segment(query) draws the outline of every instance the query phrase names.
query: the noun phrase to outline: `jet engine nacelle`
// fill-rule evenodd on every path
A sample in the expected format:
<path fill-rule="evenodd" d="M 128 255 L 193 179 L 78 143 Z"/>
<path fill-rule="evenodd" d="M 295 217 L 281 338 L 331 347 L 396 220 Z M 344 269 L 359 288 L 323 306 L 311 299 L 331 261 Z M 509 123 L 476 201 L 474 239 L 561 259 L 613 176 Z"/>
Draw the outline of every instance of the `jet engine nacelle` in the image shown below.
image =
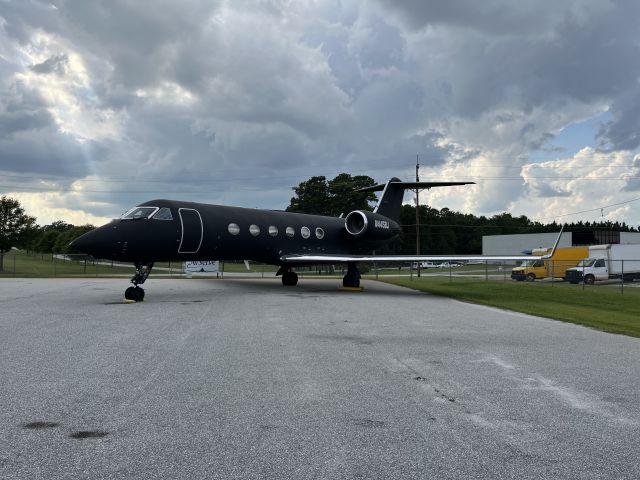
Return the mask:
<path fill-rule="evenodd" d="M 367 211 L 356 210 L 349 213 L 345 219 L 345 229 L 350 235 L 367 240 L 381 240 L 390 239 L 400 233 L 400 227 L 396 222 L 382 215 Z"/>

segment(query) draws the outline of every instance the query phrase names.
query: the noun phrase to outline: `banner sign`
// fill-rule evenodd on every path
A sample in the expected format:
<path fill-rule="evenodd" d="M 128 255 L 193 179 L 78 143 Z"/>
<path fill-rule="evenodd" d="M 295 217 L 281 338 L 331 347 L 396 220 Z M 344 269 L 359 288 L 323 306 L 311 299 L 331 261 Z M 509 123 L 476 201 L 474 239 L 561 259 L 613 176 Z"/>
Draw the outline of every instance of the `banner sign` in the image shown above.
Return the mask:
<path fill-rule="evenodd" d="M 192 261 L 190 262 L 185 262 L 185 271 L 191 273 L 215 273 L 219 272 L 219 261 Z"/>

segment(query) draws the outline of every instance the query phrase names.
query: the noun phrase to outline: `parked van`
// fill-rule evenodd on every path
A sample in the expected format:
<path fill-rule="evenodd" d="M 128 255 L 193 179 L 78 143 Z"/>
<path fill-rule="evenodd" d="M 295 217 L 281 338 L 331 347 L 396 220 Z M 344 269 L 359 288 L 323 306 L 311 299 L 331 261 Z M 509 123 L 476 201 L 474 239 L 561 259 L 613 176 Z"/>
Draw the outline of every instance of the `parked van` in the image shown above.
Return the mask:
<path fill-rule="evenodd" d="M 533 281 L 537 279 L 552 278 L 560 278 L 564 279 L 566 270 L 576 266 L 578 262 L 588 257 L 589 251 L 589 247 L 563 247 L 556 249 L 554 256 L 548 259 L 534 258 L 540 257 L 550 252 L 551 248 L 537 249 L 532 250 L 532 259 L 524 261 L 521 265 L 512 269 L 511 278 L 518 281 Z"/>
<path fill-rule="evenodd" d="M 566 276 L 568 281 L 572 283 L 576 284 L 582 281 L 586 284 L 592 284 L 596 281 L 610 279 L 621 278 L 625 281 L 632 281 L 640 278 L 640 245 L 632 245 L 606 244 L 604 245 L 597 245 L 589 247 L 589 254 L 588 258 L 577 264 L 575 268 L 567 269 Z"/>

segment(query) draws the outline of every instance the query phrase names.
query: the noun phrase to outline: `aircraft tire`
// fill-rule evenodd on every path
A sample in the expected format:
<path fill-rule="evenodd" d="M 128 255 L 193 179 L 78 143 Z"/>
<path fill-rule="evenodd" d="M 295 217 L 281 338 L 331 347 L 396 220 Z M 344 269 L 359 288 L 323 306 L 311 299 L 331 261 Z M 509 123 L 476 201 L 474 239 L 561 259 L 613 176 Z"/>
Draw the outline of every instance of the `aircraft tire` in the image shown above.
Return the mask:
<path fill-rule="evenodd" d="M 125 291 L 125 299 L 130 300 L 138 302 L 143 302 L 145 294 L 144 289 L 138 286 L 133 287 L 128 287 Z"/>
<path fill-rule="evenodd" d="M 297 273 L 288 271 L 289 272 L 284 272 L 282 275 L 282 284 L 285 286 L 296 286 L 298 282 L 298 277 Z"/>
<path fill-rule="evenodd" d="M 351 274 L 347 273 L 343 278 L 343 287 L 352 288 L 359 288 L 360 284 L 359 280 L 356 275 Z"/>
<path fill-rule="evenodd" d="M 135 287 L 136 293 L 136 300 L 137 302 L 141 302 L 144 301 L 145 293 L 144 289 L 138 286 Z"/>

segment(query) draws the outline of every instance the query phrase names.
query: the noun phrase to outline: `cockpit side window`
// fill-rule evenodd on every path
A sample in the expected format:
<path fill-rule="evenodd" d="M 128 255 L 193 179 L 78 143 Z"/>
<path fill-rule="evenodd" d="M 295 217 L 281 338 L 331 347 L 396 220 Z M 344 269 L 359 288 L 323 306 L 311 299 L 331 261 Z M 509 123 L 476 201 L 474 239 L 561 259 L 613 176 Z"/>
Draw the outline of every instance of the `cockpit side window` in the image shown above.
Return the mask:
<path fill-rule="evenodd" d="M 158 210 L 153 216 L 153 220 L 173 220 L 173 217 L 169 208 L 163 207 Z"/>
<path fill-rule="evenodd" d="M 135 207 L 120 218 L 125 219 L 132 220 L 139 219 L 147 219 L 154 213 L 159 209 L 156 207 Z"/>

